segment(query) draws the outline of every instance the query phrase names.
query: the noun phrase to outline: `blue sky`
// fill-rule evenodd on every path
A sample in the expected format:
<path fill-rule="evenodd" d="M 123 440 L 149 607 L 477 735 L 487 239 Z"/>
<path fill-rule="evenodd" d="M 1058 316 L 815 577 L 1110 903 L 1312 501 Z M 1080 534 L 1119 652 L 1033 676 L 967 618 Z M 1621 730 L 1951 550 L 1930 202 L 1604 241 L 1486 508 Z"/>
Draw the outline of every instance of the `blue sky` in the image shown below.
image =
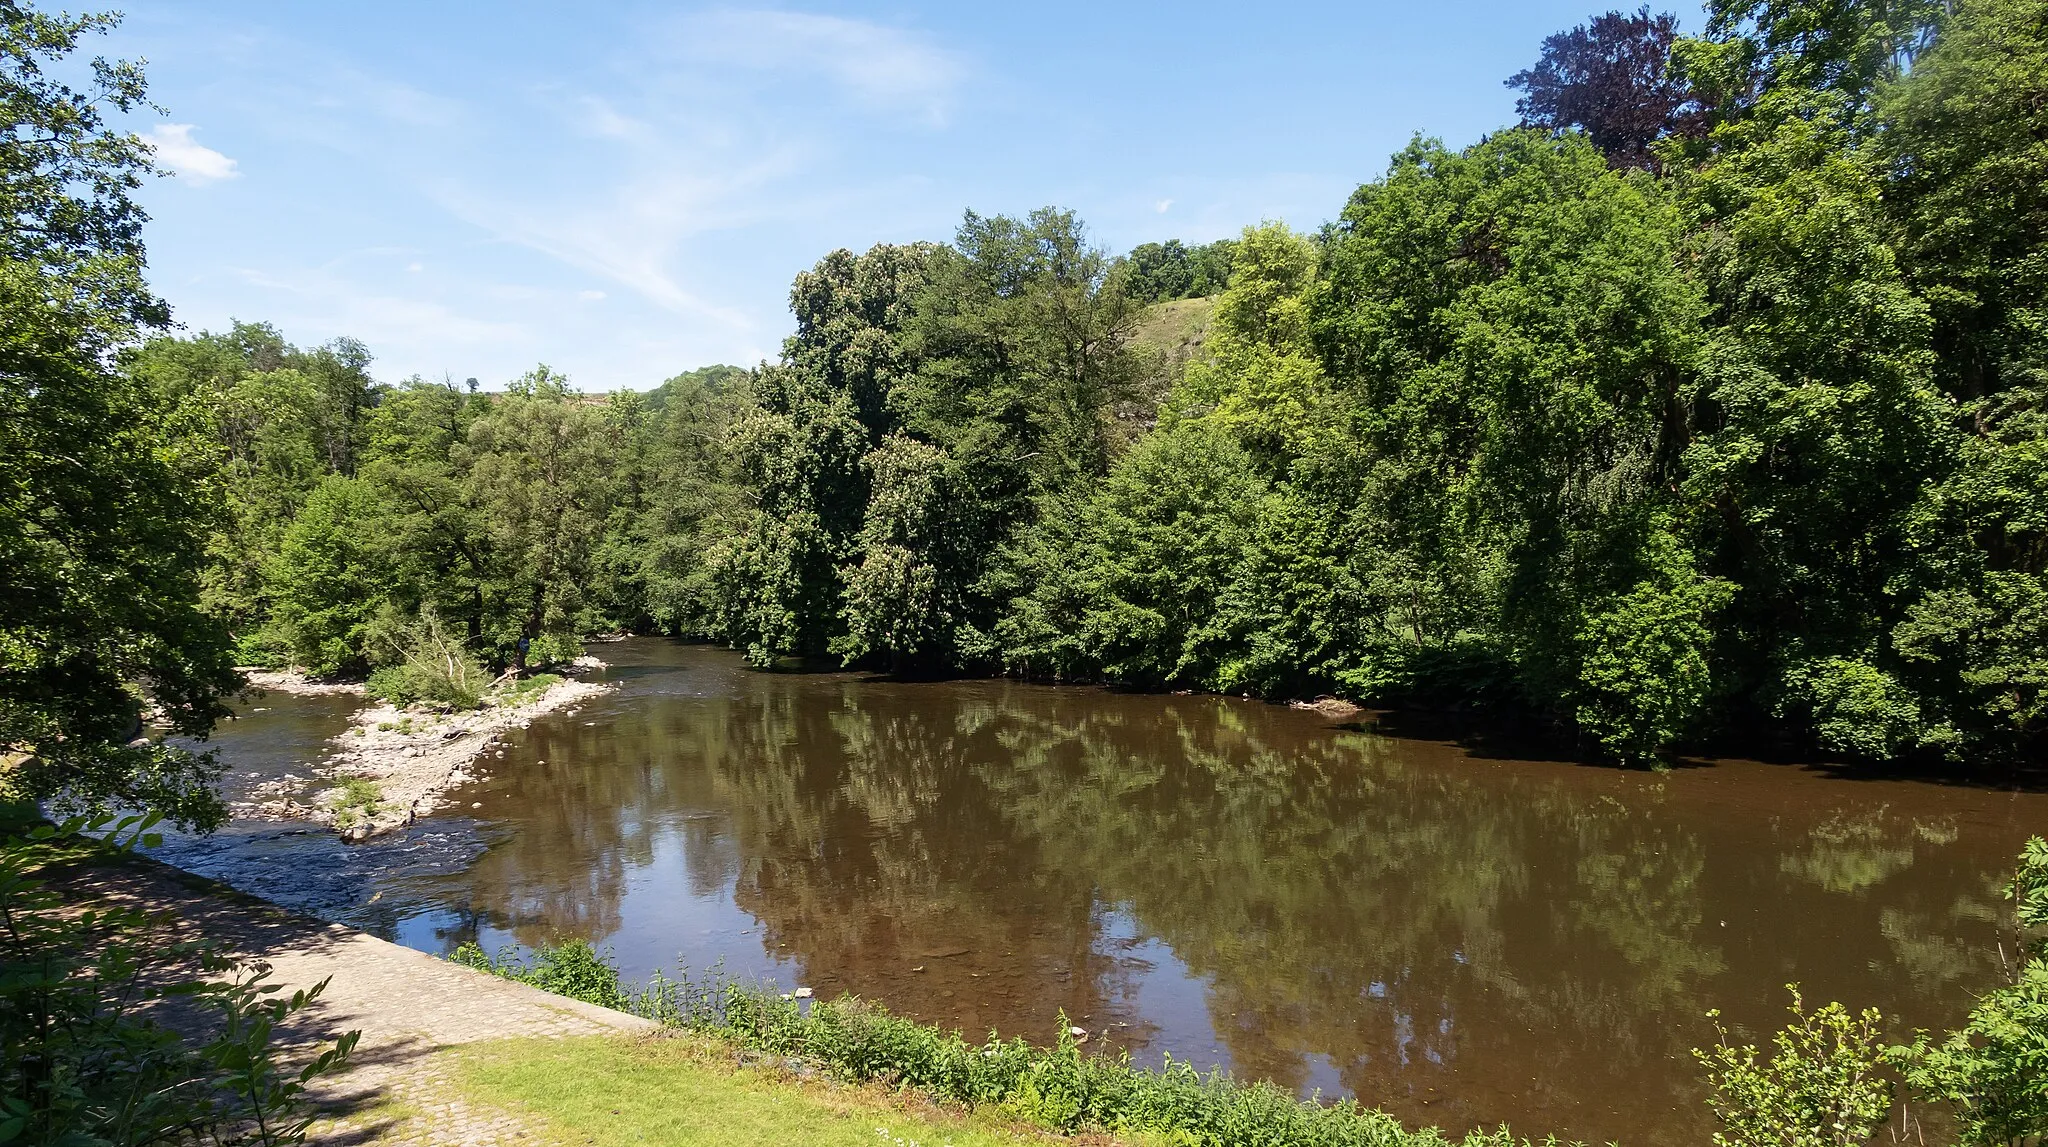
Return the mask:
<path fill-rule="evenodd" d="M 1170 237 L 1203 242 L 1271 217 L 1308 229 L 1335 215 L 1348 195 L 1416 131 L 1462 145 L 1513 119 L 1513 96 L 1501 79 L 1533 61 L 1541 38 L 1609 6 L 1584 0 L 1426 4 L 819 4 L 785 7 L 215 1 L 136 5 L 105 51 L 148 59 L 154 98 L 169 114 L 137 121 L 178 175 L 149 187 L 151 279 L 188 329 L 221 329 L 232 319 L 270 321 L 301 345 L 349 334 L 370 346 L 379 378 L 474 376 L 491 388 L 544 361 L 589 390 L 647 386 L 696 365 L 770 359 L 789 328 L 789 280 L 832 248 L 950 236 L 963 210 L 1020 213 L 1048 203 L 1076 209 L 1110 250 Z"/>

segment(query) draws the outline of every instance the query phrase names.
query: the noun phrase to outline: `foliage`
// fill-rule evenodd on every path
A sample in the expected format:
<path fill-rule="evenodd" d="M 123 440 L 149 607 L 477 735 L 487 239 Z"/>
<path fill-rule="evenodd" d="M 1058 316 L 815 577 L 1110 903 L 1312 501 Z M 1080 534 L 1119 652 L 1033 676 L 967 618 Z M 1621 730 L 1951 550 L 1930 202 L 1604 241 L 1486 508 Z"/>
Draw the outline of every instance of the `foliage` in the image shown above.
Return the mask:
<path fill-rule="evenodd" d="M 288 649 L 291 662 L 325 674 L 359 670 L 371 655 L 371 640 L 381 603 L 386 597 L 383 562 L 375 526 L 381 507 L 374 490 L 363 480 L 335 474 L 323 479 L 285 530 L 271 568 L 263 572 L 264 581 L 273 588 L 269 631 Z"/>
<path fill-rule="evenodd" d="M 1882 1017 L 1874 1008 L 1855 1015 L 1836 1002 L 1808 1014 L 1795 984 L 1790 1008 L 1795 1022 L 1773 1035 L 1774 1052 L 1766 1064 L 1754 1045 L 1732 1046 L 1716 1020 L 1719 1041 L 1712 1051 L 1695 1050 L 1714 1093 L 1708 1101 L 1724 1128 L 1713 1135 L 1717 1147 L 1854 1147 L 1867 1141 L 1892 1108 L 1892 1084 L 1881 1072 L 1885 1055 L 1880 1040 Z"/>
<path fill-rule="evenodd" d="M 1516 109 L 1523 125 L 1557 132 L 1578 128 L 1618 167 L 1655 168 L 1653 144 L 1669 135 L 1697 133 L 1701 125 L 1701 108 L 1687 84 L 1668 70 L 1671 48 L 1677 38 L 1677 18 L 1667 12 L 1653 16 L 1646 5 L 1633 14 L 1610 10 L 1581 26 L 1545 38 L 1538 64 L 1507 79 L 1506 86 L 1522 90 Z"/>
<path fill-rule="evenodd" d="M 2010 982 L 1996 987 L 1979 1002 L 1964 1027 L 1935 1044 L 1922 1032 L 1913 1045 L 1892 1050 L 1915 1094 L 1947 1103 L 1957 1119 L 1958 1142 L 1976 1147 L 2048 1142 L 2048 842 L 2036 836 L 2028 841 L 2006 895 L 2013 903 L 2014 964 Z"/>
<path fill-rule="evenodd" d="M 1224 239 L 1190 247 L 1177 240 L 1136 245 L 1126 256 L 1126 290 L 1133 300 L 1146 303 L 1212 296 L 1221 293 L 1230 284 L 1236 247 L 1235 240 Z"/>
<path fill-rule="evenodd" d="M 389 641 L 396 662 L 372 673 L 367 684 L 368 692 L 401 707 L 418 702 L 430 702 L 465 709 L 478 706 L 489 683 L 489 673 L 461 641 L 446 632 L 431 607 Z"/>
<path fill-rule="evenodd" d="M 108 369 L 108 359 L 145 322 L 162 322 L 165 311 L 141 283 L 140 209 L 128 195 L 153 168 L 142 141 L 107 125 L 105 116 L 145 106 L 143 75 L 132 63 L 94 61 L 90 90 L 73 91 L 51 75 L 87 35 L 107 32 L 113 16 L 59 17 L 8 4 L 0 13 L 0 107 L 7 143 L 0 151 L 0 436 L 0 777 L 15 796 L 56 799 L 64 809 L 153 806 L 192 826 L 217 823 L 224 810 L 206 785 L 213 770 L 205 758 L 157 744 L 133 745 L 146 706 L 180 734 L 203 735 L 224 709 L 220 697 L 237 686 L 226 632 L 198 608 L 202 555 L 195 535 L 206 522 L 207 498 L 187 477 L 164 431 L 165 410 L 149 390 Z"/>
<path fill-rule="evenodd" d="M 550 688 L 564 679 L 560 675 L 549 673 L 538 673 L 530 676 L 513 679 L 493 696 L 494 703 L 509 706 L 521 705 L 536 700 Z"/>
<path fill-rule="evenodd" d="M 939 252 L 932 244 L 900 247 L 881 245 L 858 257 L 840 250 L 797 278 L 790 297 L 797 329 L 784 344 L 783 361 L 754 378 L 751 405 L 729 428 L 729 448 L 752 509 L 710 557 L 713 606 L 710 631 L 746 650 L 750 661 L 765 666 L 784 656 L 822 656 L 842 628 L 840 566 L 849 558 L 868 503 L 868 474 L 862 461 L 900 419 L 890 396 L 909 366 L 905 329 Z"/>
<path fill-rule="evenodd" d="M 586 941 L 578 939 L 538 948 L 523 959 L 514 949 L 501 950 L 494 959 L 475 943 L 461 944 L 447 959 L 462 966 L 535 986 L 543 990 L 615 1010 L 626 1010 L 633 1001 L 622 985 L 616 967 Z"/>
<path fill-rule="evenodd" d="M 104 818 L 40 827 L 0 848 L 0 1110 L 0 1140 L 40 1143 L 138 1145 L 171 1142 L 280 1144 L 302 1142 L 311 1114 L 303 1093 L 309 1080 L 342 1067 L 359 1035 L 352 1031 L 293 1071 L 280 1062 L 272 1041 L 278 1024 L 316 1001 L 327 982 L 283 997 L 262 963 L 244 964 L 190 943 L 165 943 L 162 922 L 131 906 L 79 906 L 34 877 L 50 865 L 106 861 L 149 839 L 153 819 L 131 817 L 116 823 Z M 154 1010 L 175 1004 L 204 1017 L 207 1034 L 190 1039 L 160 1023 Z M 87 833 L 104 833 L 107 842 L 89 841 Z"/>
<path fill-rule="evenodd" d="M 347 828 L 362 820 L 372 819 L 383 808 L 384 796 L 381 787 L 373 781 L 361 778 L 343 780 L 329 804 L 334 813 L 334 823 L 337 828 Z"/>

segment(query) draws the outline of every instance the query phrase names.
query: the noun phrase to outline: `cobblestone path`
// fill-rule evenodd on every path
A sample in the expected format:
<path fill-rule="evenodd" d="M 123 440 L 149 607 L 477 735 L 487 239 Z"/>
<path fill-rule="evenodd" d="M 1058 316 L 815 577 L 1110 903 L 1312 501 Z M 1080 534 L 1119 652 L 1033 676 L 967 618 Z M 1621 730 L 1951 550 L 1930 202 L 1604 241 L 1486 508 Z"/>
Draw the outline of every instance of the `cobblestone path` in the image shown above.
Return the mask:
<path fill-rule="evenodd" d="M 295 1044 L 330 1040 L 350 1029 L 363 1033 L 348 1069 L 316 1083 L 322 1114 L 310 1142 L 358 1147 L 369 1145 L 533 1145 L 546 1141 L 512 1113 L 479 1108 L 463 1100 L 450 1084 L 444 1050 L 466 1043 L 515 1036 L 579 1036 L 652 1029 L 651 1023 L 442 961 L 341 925 L 318 922 L 150 862 L 98 867 L 58 880 L 78 895 L 139 902 L 239 955 L 263 959 L 273 966 L 272 981 L 296 990 L 329 979 L 322 997 L 297 1017 L 285 1037 Z"/>

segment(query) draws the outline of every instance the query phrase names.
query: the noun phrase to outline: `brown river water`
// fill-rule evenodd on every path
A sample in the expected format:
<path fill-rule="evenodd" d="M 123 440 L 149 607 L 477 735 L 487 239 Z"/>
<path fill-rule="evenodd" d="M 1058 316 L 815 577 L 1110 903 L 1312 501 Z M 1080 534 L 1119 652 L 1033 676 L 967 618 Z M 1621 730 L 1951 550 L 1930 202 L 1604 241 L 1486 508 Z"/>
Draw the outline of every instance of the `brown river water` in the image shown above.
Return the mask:
<path fill-rule="evenodd" d="M 1061 1011 L 1149 1065 L 1167 1056 L 1371 1105 L 1455 1132 L 1505 1122 L 1522 1134 L 1641 1145 L 1704 1142 L 1712 1127 L 1689 1048 L 1712 1040 L 1709 1007 L 1750 1040 L 1782 1023 L 1789 981 L 1814 1001 L 1881 1007 L 1905 1026 L 1951 1026 L 1998 976 L 2001 885 L 2025 836 L 2048 831 L 2048 795 L 1914 781 L 1847 779 L 1810 768 L 1721 760 L 1663 774 L 1477 755 L 1448 742 L 1386 736 L 1281 706 L 1217 697 L 1138 695 L 997 681 L 902 683 L 859 675 L 754 673 L 724 650 L 640 638 L 598 648 L 622 688 L 578 710 L 536 720 L 444 814 L 358 847 L 300 825 L 237 823 L 211 839 L 166 841 L 165 859 L 436 954 L 472 938 L 490 948 L 582 936 L 611 949 L 628 978 L 685 967 L 863 996 L 944 1026 L 1051 1042 Z M 342 728 L 354 699 L 270 696 L 214 737 L 236 785 L 305 772 Z"/>

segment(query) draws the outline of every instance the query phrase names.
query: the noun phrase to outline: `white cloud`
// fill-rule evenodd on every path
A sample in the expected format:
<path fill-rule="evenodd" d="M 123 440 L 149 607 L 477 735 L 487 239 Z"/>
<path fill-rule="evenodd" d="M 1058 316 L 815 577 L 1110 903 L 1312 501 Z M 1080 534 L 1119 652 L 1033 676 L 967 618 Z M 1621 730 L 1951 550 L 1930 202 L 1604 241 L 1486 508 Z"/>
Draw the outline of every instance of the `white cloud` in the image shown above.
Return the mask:
<path fill-rule="evenodd" d="M 753 325 L 743 311 L 707 302 L 682 284 L 671 266 L 677 244 L 692 234 L 733 223 L 734 177 L 744 183 L 746 174 L 723 178 L 697 178 L 671 173 L 639 179 L 591 203 L 524 205 L 443 183 L 435 192 L 445 207 L 502 240 L 535 249 L 582 271 L 603 275 L 629 287 L 671 313 L 704 315 L 741 329 Z"/>
<path fill-rule="evenodd" d="M 579 292 L 579 298 L 586 301 L 598 301 L 607 298 L 607 293 L 601 290 L 587 289 Z"/>
<path fill-rule="evenodd" d="M 1167 198 L 1158 201 L 1155 205 L 1155 212 L 1158 214 L 1165 214 L 1170 209 L 1174 202 L 1172 198 Z"/>
<path fill-rule="evenodd" d="M 272 316 L 288 323 L 349 334 L 361 338 L 374 348 L 409 348 L 421 345 L 472 347 L 530 344 L 532 332 L 519 322 L 472 317 L 434 300 L 380 292 L 343 272 L 342 268 L 331 266 L 277 273 L 251 268 L 232 268 L 232 273 L 245 282 L 270 294 Z M 299 322 L 301 315 L 315 316 L 310 322 Z"/>
<path fill-rule="evenodd" d="M 807 13 L 775 11 L 721 11 L 690 18 L 682 26 L 685 53 L 699 59 L 767 71 L 821 74 L 841 84 L 872 106 L 915 110 L 934 123 L 943 122 L 952 94 L 968 73 L 963 59 L 912 32 L 871 22 Z"/>
<path fill-rule="evenodd" d="M 153 128 L 140 137 L 154 150 L 158 162 L 197 185 L 237 178 L 239 174 L 237 161 L 191 139 L 196 125 L 164 123 Z"/>

